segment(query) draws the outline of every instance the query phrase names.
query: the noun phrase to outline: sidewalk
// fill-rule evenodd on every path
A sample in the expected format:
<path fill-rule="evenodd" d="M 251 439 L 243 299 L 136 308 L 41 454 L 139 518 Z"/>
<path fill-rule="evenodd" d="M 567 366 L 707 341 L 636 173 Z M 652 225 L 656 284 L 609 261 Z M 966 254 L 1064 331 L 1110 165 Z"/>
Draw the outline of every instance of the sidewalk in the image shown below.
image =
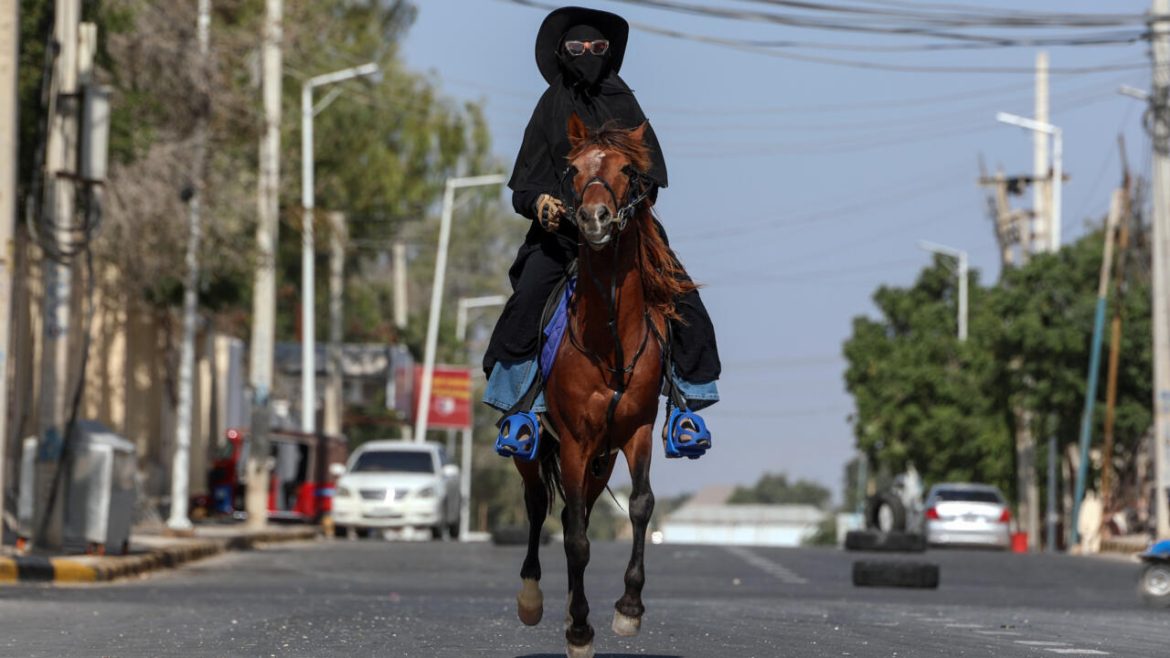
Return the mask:
<path fill-rule="evenodd" d="M 263 544 L 316 539 L 318 532 L 317 526 L 272 525 L 261 530 L 251 530 L 241 525 L 197 525 L 192 537 L 172 537 L 147 530 L 137 531 L 130 536 L 131 553 L 127 555 L 109 556 L 76 555 L 57 557 L 30 555 L 17 555 L 10 551 L 0 553 L 0 585 L 16 582 L 68 583 L 83 583 L 106 582 L 166 568 L 174 568 L 186 563 L 229 551 L 250 550 Z"/>

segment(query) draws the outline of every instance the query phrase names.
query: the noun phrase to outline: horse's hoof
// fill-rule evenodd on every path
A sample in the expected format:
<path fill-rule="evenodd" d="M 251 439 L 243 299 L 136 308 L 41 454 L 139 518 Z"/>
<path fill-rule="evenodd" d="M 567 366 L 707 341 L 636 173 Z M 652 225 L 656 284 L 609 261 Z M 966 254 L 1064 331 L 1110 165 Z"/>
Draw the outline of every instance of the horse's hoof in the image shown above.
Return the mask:
<path fill-rule="evenodd" d="M 617 636 L 628 637 L 632 637 L 637 635 L 640 631 L 641 617 L 630 617 L 623 614 L 619 611 L 615 610 L 612 625 L 612 629 Z"/>
<path fill-rule="evenodd" d="M 568 643 L 566 645 L 566 654 L 567 658 L 593 658 L 595 654 L 594 648 L 592 643 L 585 645 L 579 646 Z"/>
<path fill-rule="evenodd" d="M 543 595 L 536 580 L 532 579 L 523 579 L 521 592 L 517 595 L 517 610 L 519 618 L 525 625 L 532 626 L 536 625 L 541 621 L 543 614 Z"/>

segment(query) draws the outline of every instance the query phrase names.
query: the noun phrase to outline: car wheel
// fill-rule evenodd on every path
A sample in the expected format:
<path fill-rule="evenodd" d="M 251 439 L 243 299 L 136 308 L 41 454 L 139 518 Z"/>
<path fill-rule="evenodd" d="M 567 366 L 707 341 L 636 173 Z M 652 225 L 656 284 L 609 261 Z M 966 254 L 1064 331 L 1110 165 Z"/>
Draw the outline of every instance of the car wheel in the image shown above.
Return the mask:
<path fill-rule="evenodd" d="M 442 540 L 443 536 L 443 526 L 434 526 L 430 528 L 432 540 Z"/>
<path fill-rule="evenodd" d="M 450 538 L 454 539 L 458 539 L 460 535 L 460 524 L 457 522 L 450 524 L 447 528 L 448 534 Z"/>
<path fill-rule="evenodd" d="M 339 525 L 334 525 L 333 530 L 333 536 L 336 538 L 343 538 L 348 536 L 348 527 Z"/>
<path fill-rule="evenodd" d="M 1150 564 L 1145 567 L 1140 575 L 1139 587 L 1140 593 L 1147 604 L 1157 607 L 1170 607 L 1170 565 L 1160 564 Z"/>

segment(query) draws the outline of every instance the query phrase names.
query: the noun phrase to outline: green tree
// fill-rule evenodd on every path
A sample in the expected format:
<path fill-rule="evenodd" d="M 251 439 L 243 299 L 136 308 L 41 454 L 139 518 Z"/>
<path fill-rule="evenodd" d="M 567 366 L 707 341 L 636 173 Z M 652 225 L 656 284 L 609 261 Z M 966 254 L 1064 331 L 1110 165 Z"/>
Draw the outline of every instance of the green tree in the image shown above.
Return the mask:
<path fill-rule="evenodd" d="M 814 482 L 802 479 L 790 483 L 786 474 L 764 474 L 753 487 L 737 487 L 727 501 L 732 504 L 805 504 L 823 508 L 827 507 L 832 493 L 826 488 Z"/>
<path fill-rule="evenodd" d="M 927 483 L 960 480 L 988 482 L 1014 494 L 1014 407 L 1030 410 L 1036 437 L 1056 436 L 1061 447 L 1078 441 L 1103 236 L 1099 231 L 1090 233 L 1056 253 L 1035 256 L 1026 266 L 1008 269 L 996 287 L 980 286 L 975 272 L 970 285 L 970 339 L 963 344 L 956 339 L 954 314 L 956 285 L 952 271 L 937 259 L 910 288 L 881 287 L 874 295 L 880 318 L 856 317 L 853 334 L 843 348 L 849 365 L 844 379 L 857 407 L 855 429 L 858 445 L 876 468 L 898 471 L 913 462 Z M 1117 413 L 1118 463 L 1129 463 L 1150 423 L 1150 351 L 1148 253 L 1143 246 L 1130 255 L 1133 271 L 1126 273 L 1129 291 L 1121 301 L 1126 320 L 1123 330 Z M 1095 439 L 1099 441 L 1106 393 L 1102 382 L 1093 426 Z M 1136 242 L 1145 244 L 1140 230 Z"/>

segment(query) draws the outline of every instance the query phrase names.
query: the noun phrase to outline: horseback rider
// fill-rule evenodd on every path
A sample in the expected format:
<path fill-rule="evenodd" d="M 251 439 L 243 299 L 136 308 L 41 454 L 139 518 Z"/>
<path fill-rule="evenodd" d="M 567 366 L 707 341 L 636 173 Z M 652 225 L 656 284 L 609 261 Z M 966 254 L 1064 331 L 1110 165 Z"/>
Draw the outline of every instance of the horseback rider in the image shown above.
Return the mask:
<path fill-rule="evenodd" d="M 483 401 L 502 411 L 512 413 L 535 379 L 544 305 L 578 254 L 580 239 L 576 226 L 565 218 L 562 181 L 570 148 L 566 125 L 574 112 L 593 130 L 609 123 L 632 130 L 647 120 L 632 91 L 619 75 L 625 53 L 629 28 L 627 21 L 609 12 L 566 6 L 547 15 L 536 38 L 536 63 L 549 86 L 541 97 L 528 124 L 509 185 L 515 211 L 533 222 L 508 273 L 514 290 L 495 327 L 482 364 L 490 382 Z M 671 321 L 669 353 L 678 402 L 683 398 L 691 413 L 719 400 L 715 383 L 721 371 L 713 326 L 697 290 L 680 296 L 675 302 L 681 321 Z M 653 184 L 648 201 L 655 202 L 658 189 L 668 187 L 666 164 L 653 128 L 647 125 L 644 140 L 652 153 L 652 166 L 644 173 Z M 531 411 L 543 411 L 543 397 L 534 399 Z M 671 427 L 671 433 L 687 430 Z"/>

